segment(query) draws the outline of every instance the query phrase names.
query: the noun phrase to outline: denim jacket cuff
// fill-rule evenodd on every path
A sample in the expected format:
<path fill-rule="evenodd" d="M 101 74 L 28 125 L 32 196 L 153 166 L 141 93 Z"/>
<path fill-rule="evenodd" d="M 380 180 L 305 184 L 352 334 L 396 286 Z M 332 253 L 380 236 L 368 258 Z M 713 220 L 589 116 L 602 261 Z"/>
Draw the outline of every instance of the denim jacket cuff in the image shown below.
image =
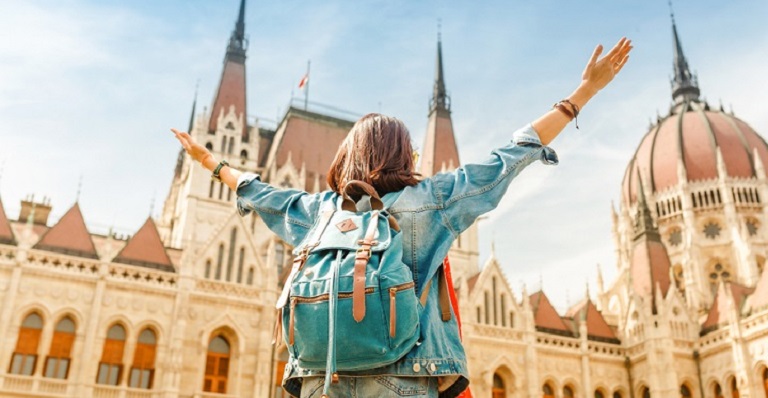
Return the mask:
<path fill-rule="evenodd" d="M 257 174 L 251 173 L 243 173 L 239 176 L 237 181 L 236 192 L 239 198 L 241 191 L 241 189 L 249 185 L 254 181 L 260 181 L 260 176 Z M 248 215 L 252 210 L 244 206 L 244 202 L 237 200 L 236 205 L 238 213 L 241 217 Z"/>
<path fill-rule="evenodd" d="M 547 146 L 543 146 L 538 134 L 533 127 L 531 123 L 513 133 L 512 137 L 512 141 L 515 145 L 541 147 L 542 151 L 540 159 L 543 164 L 556 165 L 559 163 L 559 158 L 554 150 Z"/>

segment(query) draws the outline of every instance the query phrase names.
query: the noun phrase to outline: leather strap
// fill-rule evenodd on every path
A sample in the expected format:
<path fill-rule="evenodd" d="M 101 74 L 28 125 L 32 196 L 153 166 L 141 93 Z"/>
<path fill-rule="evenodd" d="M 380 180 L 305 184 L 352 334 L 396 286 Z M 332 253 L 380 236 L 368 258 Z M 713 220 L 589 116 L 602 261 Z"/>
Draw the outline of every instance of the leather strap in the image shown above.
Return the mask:
<path fill-rule="evenodd" d="M 342 209 L 346 211 L 356 212 L 356 207 L 355 202 L 349 195 L 349 191 L 351 187 L 355 187 L 359 188 L 368 195 L 370 196 L 371 208 L 374 210 L 384 210 L 383 202 L 374 187 L 360 180 L 352 180 L 347 183 L 342 191 L 343 200 L 342 205 Z"/>
<path fill-rule="evenodd" d="M 445 322 L 450 321 L 452 316 L 451 311 L 451 303 L 445 273 L 442 267 L 437 270 L 438 298 L 441 314 L 441 319 Z M 419 300 L 423 307 L 425 307 L 428 299 L 429 292 L 431 288 L 432 280 L 429 280 L 422 290 Z"/>
<path fill-rule="evenodd" d="M 284 284 L 283 289 L 276 303 L 276 308 L 281 309 L 287 304 L 289 296 L 291 283 L 303 266 L 311 249 L 318 245 L 323 234 L 328 225 L 330 220 L 335 212 L 335 206 L 334 208 L 321 212 L 321 218 L 318 224 L 318 228 L 314 231 L 313 239 L 308 241 L 313 243 L 306 244 L 298 256 L 294 258 L 292 268 L 290 273 Z"/>
<path fill-rule="evenodd" d="M 365 291 L 366 269 L 369 260 L 371 256 L 371 248 L 378 225 L 379 211 L 372 211 L 368 227 L 365 236 L 361 245 L 358 249 L 355 256 L 353 287 L 353 317 L 358 324 L 364 319 L 366 311 L 365 300 Z"/>

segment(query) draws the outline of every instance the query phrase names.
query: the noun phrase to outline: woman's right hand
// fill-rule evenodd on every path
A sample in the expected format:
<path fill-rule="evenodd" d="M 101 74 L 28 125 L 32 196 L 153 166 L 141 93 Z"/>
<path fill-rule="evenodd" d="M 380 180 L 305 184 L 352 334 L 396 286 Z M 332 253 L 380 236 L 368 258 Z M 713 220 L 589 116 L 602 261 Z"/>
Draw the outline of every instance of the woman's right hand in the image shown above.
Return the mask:
<path fill-rule="evenodd" d="M 180 131 L 172 127 L 171 130 L 179 141 L 186 152 L 196 161 L 197 161 L 205 166 L 205 161 L 208 157 L 212 157 L 212 155 L 208 149 L 201 145 L 196 142 L 188 133 Z"/>
<path fill-rule="evenodd" d="M 616 45 L 604 56 L 598 59 L 603 49 L 602 45 L 598 45 L 595 49 L 591 57 L 582 74 L 582 85 L 595 93 L 605 87 L 621 70 L 626 63 L 629 57 L 629 53 L 633 47 L 631 45 L 631 41 L 624 37 L 620 39 Z"/>

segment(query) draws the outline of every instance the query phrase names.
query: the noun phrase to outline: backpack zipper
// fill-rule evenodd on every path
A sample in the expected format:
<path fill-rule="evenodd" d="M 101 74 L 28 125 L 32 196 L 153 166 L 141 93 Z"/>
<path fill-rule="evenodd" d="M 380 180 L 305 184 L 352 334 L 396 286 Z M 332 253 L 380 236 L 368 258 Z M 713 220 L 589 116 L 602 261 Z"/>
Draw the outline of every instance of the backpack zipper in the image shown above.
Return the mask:
<path fill-rule="evenodd" d="M 315 303 L 329 300 L 329 294 L 325 293 L 317 296 L 309 297 L 303 297 L 295 296 L 290 299 L 289 337 L 289 345 L 294 345 L 294 320 L 295 308 L 298 303 Z M 411 281 L 406 283 L 390 287 L 388 290 L 390 298 L 390 337 L 395 338 L 396 322 L 396 296 L 399 291 L 406 290 L 414 287 L 415 283 Z M 337 295 L 339 299 L 348 298 L 352 298 L 353 292 L 341 292 Z M 372 294 L 376 290 L 372 287 L 365 288 L 365 294 Z"/>

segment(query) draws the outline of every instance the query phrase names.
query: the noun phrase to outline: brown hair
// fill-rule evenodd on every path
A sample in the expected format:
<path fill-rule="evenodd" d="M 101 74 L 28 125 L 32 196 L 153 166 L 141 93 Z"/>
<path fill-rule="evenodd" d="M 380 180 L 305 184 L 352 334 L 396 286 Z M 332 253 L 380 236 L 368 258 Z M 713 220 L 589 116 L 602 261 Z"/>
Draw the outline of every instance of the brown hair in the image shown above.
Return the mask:
<path fill-rule="evenodd" d="M 373 186 L 380 195 L 401 190 L 407 186 L 417 185 L 419 175 L 414 170 L 414 163 L 413 152 L 409 133 L 403 122 L 395 118 L 374 113 L 364 116 L 356 122 L 339 148 L 327 174 L 327 183 L 332 190 L 340 194 L 342 190 L 349 181 L 360 180 Z M 359 195 L 363 193 L 351 191 L 351 195 Z"/>

